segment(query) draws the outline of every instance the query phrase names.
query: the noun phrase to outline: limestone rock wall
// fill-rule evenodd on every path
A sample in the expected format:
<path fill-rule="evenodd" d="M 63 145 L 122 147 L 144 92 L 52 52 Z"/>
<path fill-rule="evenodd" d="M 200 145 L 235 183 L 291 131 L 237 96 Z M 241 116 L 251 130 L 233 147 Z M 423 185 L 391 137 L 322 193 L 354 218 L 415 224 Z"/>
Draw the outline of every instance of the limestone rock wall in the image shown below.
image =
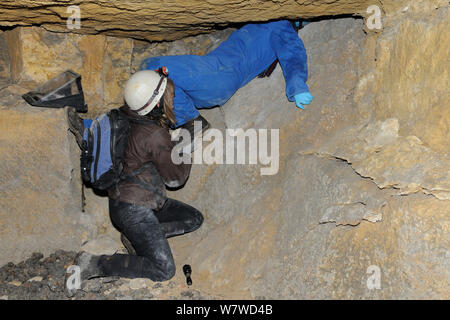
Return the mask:
<path fill-rule="evenodd" d="M 279 68 L 270 79 L 257 79 L 241 90 L 223 107 L 225 118 L 218 109 L 202 112 L 218 126 L 233 128 L 280 128 L 280 172 L 275 176 L 260 177 L 258 167 L 221 166 L 195 167 L 187 186 L 173 195 L 200 208 L 206 215 L 205 226 L 187 239 L 172 239 L 180 264 L 189 261 L 205 286 L 243 296 L 291 299 L 314 298 L 449 298 L 448 239 L 450 204 L 448 197 L 450 164 L 448 160 L 448 67 L 448 5 L 426 11 L 407 10 L 386 23 L 381 33 L 364 35 L 362 23 L 353 19 L 317 22 L 309 25 L 300 32 L 308 51 L 311 89 L 316 98 L 306 113 L 297 109 L 285 100 L 283 79 Z M 380 289 L 369 289 L 367 285 L 372 268 L 379 268 L 381 279 Z"/>
<path fill-rule="evenodd" d="M 7 45 L 6 44 L 6 37 L 4 32 L 0 30 L 0 89 L 2 89 L 6 86 L 11 83 L 12 79 L 11 80 L 10 59 Z"/>
<path fill-rule="evenodd" d="M 319 0 L 312 1 L 306 0 L 280 0 L 276 1 L 254 0 L 250 1 L 236 0 L 231 1 L 219 0 L 212 1 L 194 0 L 183 1 L 165 0 L 149 1 L 127 0 L 97 0 L 93 1 L 83 0 L 76 1 L 34 0 L 7 0 L 0 2 L 0 26 L 40 26 L 50 31 L 65 32 L 73 32 L 83 34 L 101 34 L 122 37 L 130 37 L 143 40 L 162 41 L 180 39 L 185 37 L 209 32 L 219 27 L 229 26 L 230 24 L 286 18 L 290 19 L 349 14 L 366 15 L 368 6 L 378 5 L 386 15 L 390 16 L 407 7 L 414 7 L 421 11 L 447 4 L 448 0 Z M 81 20 L 80 28 L 67 28 L 67 20 L 79 12 Z M 74 5 L 78 7 L 75 12 L 69 7 Z"/>
<path fill-rule="evenodd" d="M 8 72 L 8 80 L 30 90 L 68 69 L 72 70 L 80 74 L 82 78 L 82 85 L 88 107 L 88 116 L 93 117 L 115 107 L 123 106 L 123 87 L 130 74 L 137 71 L 142 60 L 147 57 L 159 55 L 174 55 L 182 52 L 192 54 L 203 54 L 213 49 L 232 32 L 232 28 L 206 35 L 186 38 L 177 42 L 174 46 L 167 43 L 159 44 L 100 35 L 81 35 L 70 33 L 60 33 L 50 32 L 38 27 L 21 27 L 5 32 L 0 39 L 3 43 L 2 53 L 6 57 L 0 61 L 9 61 L 3 67 L 1 75 Z"/>
<path fill-rule="evenodd" d="M 226 297 L 300 299 L 449 298 L 449 230 L 450 194 L 448 70 L 449 1 L 382 1 L 383 29 L 373 31 L 367 28 L 365 19 L 347 18 L 315 21 L 299 32 L 308 52 L 310 76 L 308 82 L 315 99 L 303 112 L 286 100 L 284 79 L 279 65 L 270 78 L 256 79 L 240 90 L 222 107 L 200 111 L 224 135 L 227 128 L 279 129 L 279 172 L 271 176 L 261 176 L 262 165 L 194 165 L 186 187 L 168 194 L 200 209 L 205 217 L 204 225 L 193 234 L 169 239 L 177 265 L 191 264 L 195 277 L 195 285 Z M 76 250 L 84 241 L 108 234 L 117 240 L 118 235 L 110 226 L 105 198 L 88 192 L 86 213 L 79 211 L 80 185 L 77 149 L 72 136 L 68 134 L 63 111 L 29 108 L 19 95 L 69 67 L 82 74 L 91 116 L 122 103 L 120 87 L 146 56 L 165 54 L 205 54 L 228 36 L 231 30 L 159 44 L 101 35 L 56 34 L 34 27 L 24 27 L 0 33 L 0 42 L 8 45 L 8 52 L 0 51 L 0 71 L 7 87 L 0 90 L 0 193 L 0 233 L 3 245 L 0 250 L 5 261 L 22 259 L 33 251 L 50 251 L 62 247 Z M 95 32 L 109 32 L 141 38 L 152 37 L 152 27 L 144 36 L 139 29 L 102 30 L 100 22 Z M 35 19 L 48 28 L 42 17 L 52 17 L 59 7 L 43 6 L 37 9 Z M 199 25 L 205 29 L 191 28 L 177 20 L 186 33 L 173 33 L 175 37 L 209 30 L 207 24 Z M 370 289 L 367 284 L 374 270 L 379 270 L 380 289 Z M 344 13 L 345 1 L 327 1 L 327 8 L 341 8 Z M 125 10 L 124 6 L 111 1 L 103 9 Z M 6 0 L 1 6 L 13 11 L 18 8 Z M 218 13 L 214 19 L 238 22 Z M 307 13 L 310 7 L 305 1 L 302 12 Z M 88 8 L 100 10 L 95 2 Z M 355 14 L 360 4 L 353 2 Z M 88 5 L 81 0 L 82 9 Z"/>
<path fill-rule="evenodd" d="M 132 39 L 121 39 L 105 36 L 78 35 L 71 33 L 53 33 L 37 27 L 29 27 L 25 28 L 18 28 L 6 32 L 9 52 L 13 62 L 11 66 L 12 76 L 14 82 L 31 90 L 53 77 L 66 70 L 70 69 L 82 75 L 82 84 L 90 114 L 94 116 L 113 107 L 120 106 L 123 102 L 123 96 L 122 89 L 125 81 L 129 79 L 133 43 Z"/>
<path fill-rule="evenodd" d="M 30 107 L 20 96 L 67 69 L 71 69 L 81 74 L 83 88 L 89 111 L 84 117 L 92 117 L 123 104 L 123 87 L 131 72 L 136 71 L 142 59 L 154 54 L 175 54 L 182 49 L 193 54 L 201 54 L 217 46 L 233 30 L 225 30 L 206 35 L 181 40 L 174 45 L 162 44 L 158 46 L 144 42 L 101 35 L 82 35 L 50 32 L 38 27 L 22 27 L 0 33 L 0 159 L 1 185 L 0 235 L 3 243 L 0 247 L 0 265 L 10 261 L 18 262 L 37 250 L 47 254 L 59 249 L 78 250 L 84 242 L 100 237 L 118 241 L 119 234 L 114 231 L 109 219 L 107 196 L 93 193 L 92 189 L 86 188 L 86 211 L 81 213 L 81 186 L 79 162 L 79 151 L 72 134 L 68 132 L 64 110 Z"/>
<path fill-rule="evenodd" d="M 29 256 L 34 252 L 49 254 L 59 249 L 78 250 L 83 243 L 100 235 L 110 233 L 113 229 L 109 220 L 107 199 L 94 194 L 91 189 L 85 189 L 86 203 L 85 213 L 81 209 L 81 191 L 79 159 L 79 150 L 73 137 L 68 131 L 64 109 L 31 108 L 20 96 L 40 82 L 62 71 L 71 61 L 59 55 L 64 50 L 70 53 L 71 47 L 64 48 L 66 36 L 48 33 L 44 35 L 37 27 L 26 30 L 17 29 L 0 33 L 0 208 L 0 238 L 2 242 L 0 246 L 0 265 L 10 261 L 18 262 Z M 75 61 L 79 58 L 74 53 L 66 57 Z M 53 41 L 56 49 L 49 53 Z M 41 36 L 46 39 L 41 43 Z M 43 55 L 44 49 L 49 49 Z"/>
<path fill-rule="evenodd" d="M 216 1 L 191 0 L 185 1 L 164 0 L 148 1 L 126 0 L 102 0 L 92 1 L 84 0 L 71 2 L 46 0 L 35 1 L 27 0 L 16 1 L 7 0 L 0 3 L 0 25 L 7 26 L 21 26 L 39 25 L 50 31 L 74 32 L 86 34 L 93 34 L 102 33 L 108 35 L 160 41 L 178 39 L 189 36 L 209 32 L 217 26 L 224 26 L 234 23 L 284 18 L 311 17 L 322 15 L 329 15 L 363 13 L 369 5 L 380 1 L 366 0 L 341 0 L 337 1 L 321 0 L 312 1 L 300 0 L 290 0 L 268 1 L 261 0 L 247 1 L 240 0 L 226 1 L 222 0 Z M 74 12 L 67 9 L 71 5 L 78 5 L 82 19 L 80 29 L 68 29 L 66 21 Z M 384 1 L 388 5 L 397 1 L 391 0 Z"/>
<path fill-rule="evenodd" d="M 85 212 L 81 212 L 81 187 L 79 175 L 79 152 L 71 134 L 67 130 L 67 125 L 63 109 L 30 108 L 19 96 L 27 91 L 16 85 L 12 85 L 1 91 L 0 97 L 0 239 L 0 266 L 10 261 L 18 262 L 36 252 L 51 253 L 58 249 L 75 250 L 84 242 L 112 229 L 110 224 L 106 200 L 93 195 L 91 190 L 87 189 L 86 194 L 88 204 Z"/>

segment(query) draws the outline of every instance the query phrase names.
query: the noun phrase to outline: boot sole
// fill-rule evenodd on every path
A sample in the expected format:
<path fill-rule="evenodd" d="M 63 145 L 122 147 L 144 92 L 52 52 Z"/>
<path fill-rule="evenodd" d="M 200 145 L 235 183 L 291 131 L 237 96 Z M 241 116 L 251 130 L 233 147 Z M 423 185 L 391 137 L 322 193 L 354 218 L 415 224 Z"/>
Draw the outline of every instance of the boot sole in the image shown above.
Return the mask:
<path fill-rule="evenodd" d="M 66 107 L 66 118 L 69 130 L 73 133 L 80 148 L 82 147 L 83 139 L 82 135 L 83 127 L 79 128 L 74 124 L 78 121 L 79 121 L 79 118 L 74 108 L 70 107 Z"/>

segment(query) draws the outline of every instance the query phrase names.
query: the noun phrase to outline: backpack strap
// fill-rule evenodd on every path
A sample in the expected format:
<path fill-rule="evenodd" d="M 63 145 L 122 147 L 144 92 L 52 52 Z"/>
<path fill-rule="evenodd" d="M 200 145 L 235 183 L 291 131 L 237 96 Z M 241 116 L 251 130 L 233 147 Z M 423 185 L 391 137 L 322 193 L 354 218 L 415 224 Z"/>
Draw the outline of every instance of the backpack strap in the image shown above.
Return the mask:
<path fill-rule="evenodd" d="M 130 123 L 141 124 L 147 124 L 145 125 L 154 124 L 158 125 L 157 121 L 149 119 L 138 119 L 133 117 L 127 116 Z"/>
<path fill-rule="evenodd" d="M 91 182 L 95 182 L 97 179 L 97 172 L 99 159 L 100 155 L 101 141 L 101 129 L 99 121 L 95 119 L 94 121 L 93 121 L 96 127 L 97 133 L 96 155 L 95 159 L 94 168 L 94 181 Z"/>
<path fill-rule="evenodd" d="M 121 107 L 116 109 L 122 116 L 127 118 L 129 122 L 137 124 L 154 124 L 158 125 L 158 122 L 155 120 L 150 119 L 146 117 L 137 115 L 137 116 L 130 115 L 125 112 L 124 109 L 127 106 L 123 106 Z"/>
<path fill-rule="evenodd" d="M 144 164 L 144 165 L 137 169 L 126 175 L 122 175 L 121 180 L 125 180 L 129 178 L 135 177 L 140 174 L 144 172 L 147 169 L 153 166 L 154 165 L 150 162 L 148 162 Z"/>

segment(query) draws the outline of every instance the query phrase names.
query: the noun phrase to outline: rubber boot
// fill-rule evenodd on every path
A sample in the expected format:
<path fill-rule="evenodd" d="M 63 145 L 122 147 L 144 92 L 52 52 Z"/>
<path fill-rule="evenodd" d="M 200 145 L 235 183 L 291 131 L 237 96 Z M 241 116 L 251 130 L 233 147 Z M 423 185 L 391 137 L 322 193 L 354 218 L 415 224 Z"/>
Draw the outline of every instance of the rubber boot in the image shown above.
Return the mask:
<path fill-rule="evenodd" d="M 71 107 L 67 107 L 66 109 L 66 113 L 69 130 L 74 134 L 77 142 L 77 143 L 81 149 L 82 148 L 84 127 L 83 119 L 80 117 L 78 115 L 75 108 Z"/>
<path fill-rule="evenodd" d="M 80 268 L 73 274 L 66 273 L 65 278 L 64 284 L 65 288 L 65 292 L 68 297 L 72 297 L 79 288 L 73 286 L 68 283 L 70 277 L 75 276 L 79 276 L 79 284 L 81 284 L 84 280 L 88 280 L 97 277 L 103 276 L 103 272 L 99 266 L 99 262 L 100 256 L 94 255 L 84 251 L 78 253 L 73 262 L 73 266 Z"/>

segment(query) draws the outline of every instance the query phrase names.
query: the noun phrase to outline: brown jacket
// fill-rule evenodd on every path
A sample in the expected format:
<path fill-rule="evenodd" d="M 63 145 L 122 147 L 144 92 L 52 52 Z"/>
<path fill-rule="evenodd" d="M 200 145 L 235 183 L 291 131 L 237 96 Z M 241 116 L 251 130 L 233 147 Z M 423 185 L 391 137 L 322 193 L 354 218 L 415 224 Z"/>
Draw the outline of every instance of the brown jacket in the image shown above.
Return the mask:
<path fill-rule="evenodd" d="M 185 183 L 190 173 L 191 164 L 181 164 L 177 165 L 172 162 L 171 155 L 172 150 L 175 145 L 171 138 L 168 130 L 155 123 L 143 124 L 131 123 L 130 130 L 128 137 L 128 144 L 125 150 L 123 162 L 124 168 L 124 174 L 126 175 L 140 168 L 145 164 L 150 162 L 151 166 L 135 177 L 148 186 L 146 187 L 137 183 L 131 182 L 126 180 L 119 183 L 120 201 L 146 206 L 157 210 L 161 208 L 167 199 L 166 195 L 165 186 L 172 187 L 179 187 Z M 144 118 L 125 106 L 120 109 L 134 118 Z M 114 190 L 110 190 L 109 194 L 111 198 L 116 199 Z"/>

